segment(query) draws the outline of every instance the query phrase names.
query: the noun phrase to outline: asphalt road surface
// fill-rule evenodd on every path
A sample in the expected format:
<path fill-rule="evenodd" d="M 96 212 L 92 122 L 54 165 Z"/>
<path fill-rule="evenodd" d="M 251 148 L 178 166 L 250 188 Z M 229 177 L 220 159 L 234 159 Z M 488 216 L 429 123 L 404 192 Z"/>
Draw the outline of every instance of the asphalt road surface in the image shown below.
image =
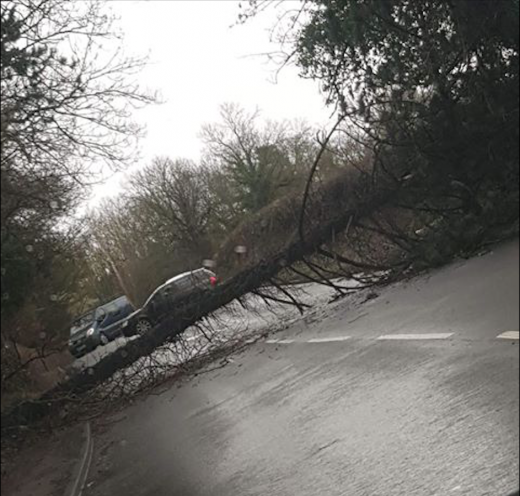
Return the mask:
<path fill-rule="evenodd" d="M 459 262 L 427 276 L 382 290 L 378 297 L 362 303 L 345 300 L 320 307 L 312 316 L 294 323 L 290 328 L 253 345 L 222 369 L 215 366 L 191 379 L 167 385 L 118 414 L 102 420 L 95 428 L 95 455 L 85 496 L 452 496 L 504 496 L 518 488 L 519 452 L 519 285 L 518 242 L 499 247 L 491 253 L 466 262 Z"/>

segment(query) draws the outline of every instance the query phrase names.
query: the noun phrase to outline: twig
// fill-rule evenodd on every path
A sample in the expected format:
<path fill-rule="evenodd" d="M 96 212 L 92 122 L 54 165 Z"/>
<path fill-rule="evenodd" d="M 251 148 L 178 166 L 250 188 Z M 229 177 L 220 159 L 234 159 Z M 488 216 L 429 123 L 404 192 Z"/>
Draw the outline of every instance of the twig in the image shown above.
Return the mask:
<path fill-rule="evenodd" d="M 304 230 L 304 225 L 306 208 L 309 194 L 314 175 L 319 165 L 321 159 L 331 138 L 339 126 L 344 120 L 346 118 L 346 114 L 342 114 L 327 135 L 324 140 L 320 142 L 321 146 L 312 166 L 306 183 L 300 212 L 298 232 L 299 232 L 300 241 L 305 245 Z"/>

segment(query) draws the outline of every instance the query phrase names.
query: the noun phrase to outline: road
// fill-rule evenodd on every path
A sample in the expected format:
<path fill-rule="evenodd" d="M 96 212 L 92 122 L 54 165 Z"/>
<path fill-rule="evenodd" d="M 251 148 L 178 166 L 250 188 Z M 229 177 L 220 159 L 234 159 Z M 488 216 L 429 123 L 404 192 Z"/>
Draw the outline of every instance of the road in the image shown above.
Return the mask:
<path fill-rule="evenodd" d="M 322 305 L 310 316 L 295 322 L 289 328 L 249 347 L 225 367 L 212 369 L 179 383 L 169 384 L 123 411 L 103 419 L 95 427 L 95 459 L 84 496 L 268 496 L 398 496 L 505 495 L 518 488 L 519 452 L 519 284 L 518 241 L 501 246 L 487 255 L 446 267 L 429 275 L 384 289 L 379 296 L 363 303 L 346 299 L 330 305 Z"/>

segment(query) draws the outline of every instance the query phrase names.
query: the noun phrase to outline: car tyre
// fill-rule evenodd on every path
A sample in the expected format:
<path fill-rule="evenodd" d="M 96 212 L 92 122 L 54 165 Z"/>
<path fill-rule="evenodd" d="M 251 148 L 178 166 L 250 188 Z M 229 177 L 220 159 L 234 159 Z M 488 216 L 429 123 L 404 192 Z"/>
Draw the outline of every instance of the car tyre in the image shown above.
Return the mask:
<path fill-rule="evenodd" d="M 106 346 L 110 341 L 110 339 L 103 333 L 101 333 L 100 336 L 100 345 L 102 346 Z"/>
<path fill-rule="evenodd" d="M 144 319 L 139 319 L 136 325 L 136 333 L 141 336 L 150 332 L 153 326 L 149 320 L 142 318 Z"/>

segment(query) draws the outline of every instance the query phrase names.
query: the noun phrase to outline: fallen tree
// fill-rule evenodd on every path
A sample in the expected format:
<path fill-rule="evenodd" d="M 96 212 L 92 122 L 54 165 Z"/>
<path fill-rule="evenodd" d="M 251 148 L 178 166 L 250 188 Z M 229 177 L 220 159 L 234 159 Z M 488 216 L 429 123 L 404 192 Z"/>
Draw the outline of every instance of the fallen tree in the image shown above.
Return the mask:
<path fill-rule="evenodd" d="M 309 76 L 322 81 L 335 110 L 343 115 L 331 132 L 343 133 L 367 151 L 367 162 L 347 163 L 358 168 L 338 171 L 338 175 L 322 185 L 313 177 L 331 134 L 324 138 L 303 195 L 290 196 L 273 202 L 238 226 L 218 252 L 219 273 L 226 278 L 219 288 L 176 301 L 153 332 L 128 344 L 89 369 L 68 378 L 35 401 L 22 403 L 3 417 L 3 427 L 14 427 L 37 419 L 103 384 L 117 372 L 149 357 L 164 344 L 175 342 L 186 329 L 202 322 L 219 309 L 252 292 L 270 302 L 293 305 L 302 312 L 305 308 L 284 283 L 305 280 L 327 284 L 341 295 L 352 289 L 335 280 L 338 275 L 356 280 L 363 287 L 445 263 L 458 254 L 467 255 L 518 230 L 518 40 L 513 20 L 518 17 L 517 2 L 503 2 L 496 16 L 496 2 L 485 2 L 484 8 L 477 11 L 466 1 L 424 9 L 422 4 L 402 1 L 388 10 L 385 3 L 359 6 L 355 1 L 332 4 L 317 1 L 305 3 L 310 24 L 298 34 L 299 63 Z M 351 30 L 352 25 L 367 25 L 373 29 Z M 418 17 L 422 19 L 421 34 L 416 33 Z M 350 125 L 338 126 L 348 114 Z M 278 291 L 273 294 L 266 290 L 268 283 Z M 440 30 L 438 25 L 450 26 L 450 30 Z M 431 54 L 445 54 L 439 60 Z M 381 56 L 366 57 L 367 52 Z"/>
<path fill-rule="evenodd" d="M 175 301 L 163 314 L 159 324 L 153 331 L 128 343 L 93 366 L 72 375 L 37 399 L 21 403 L 2 416 L 2 429 L 12 429 L 34 422 L 49 414 L 58 412 L 67 403 L 80 401 L 81 396 L 104 384 L 119 371 L 124 370 L 168 344 L 177 342 L 184 331 L 193 326 L 202 326 L 215 313 L 235 301 L 245 305 L 244 295 L 254 294 L 271 303 L 292 305 L 302 312 L 308 306 L 301 303 L 286 282 L 288 273 L 296 274 L 301 280 L 329 285 L 340 295 L 383 282 L 393 281 L 407 274 L 444 263 L 455 255 L 467 253 L 497 239 L 518 232 L 518 198 L 508 198 L 493 205 L 488 216 L 482 211 L 476 220 L 464 210 L 464 202 L 455 195 L 456 187 L 443 189 L 443 194 L 429 194 L 431 186 L 422 179 L 383 170 L 374 165 L 372 171 L 351 169 L 322 184 L 313 184 L 306 196 L 306 215 L 301 225 L 302 196 L 296 195 L 277 201 L 237 228 L 221 248 L 217 258 L 219 268 L 226 276 L 222 284 L 211 290 L 206 290 Z M 237 263 L 234 246 L 245 242 L 249 247 L 247 258 Z M 360 283 L 353 289 L 335 281 L 335 277 L 347 277 Z M 267 290 L 266 285 L 272 286 L 276 293 Z"/>
<path fill-rule="evenodd" d="M 386 180 L 383 175 L 375 184 L 368 176 L 353 170 L 343 181 L 332 181 L 318 189 L 311 195 L 308 207 L 309 213 L 304 227 L 305 237 L 303 242 L 296 231 L 279 246 L 274 247 L 266 256 L 233 275 L 212 291 L 202 291 L 187 298 L 176 301 L 175 308 L 171 308 L 163 317 L 160 324 L 150 333 L 128 343 L 116 352 L 105 357 L 94 366 L 68 378 L 36 400 L 23 402 L 4 415 L 2 419 L 2 428 L 7 429 L 33 422 L 52 412 L 56 411 L 68 401 L 96 387 L 108 379 L 117 371 L 129 366 L 140 358 L 149 355 L 162 344 L 174 340 L 186 329 L 215 311 L 249 293 L 259 289 L 265 282 L 273 279 L 281 271 L 312 254 L 322 245 L 351 225 L 354 219 L 361 219 L 382 207 L 400 188 L 401 184 Z M 292 199 L 289 203 L 294 202 L 293 207 L 298 204 L 298 199 Z M 292 216 L 295 210 L 288 209 L 288 215 Z"/>

